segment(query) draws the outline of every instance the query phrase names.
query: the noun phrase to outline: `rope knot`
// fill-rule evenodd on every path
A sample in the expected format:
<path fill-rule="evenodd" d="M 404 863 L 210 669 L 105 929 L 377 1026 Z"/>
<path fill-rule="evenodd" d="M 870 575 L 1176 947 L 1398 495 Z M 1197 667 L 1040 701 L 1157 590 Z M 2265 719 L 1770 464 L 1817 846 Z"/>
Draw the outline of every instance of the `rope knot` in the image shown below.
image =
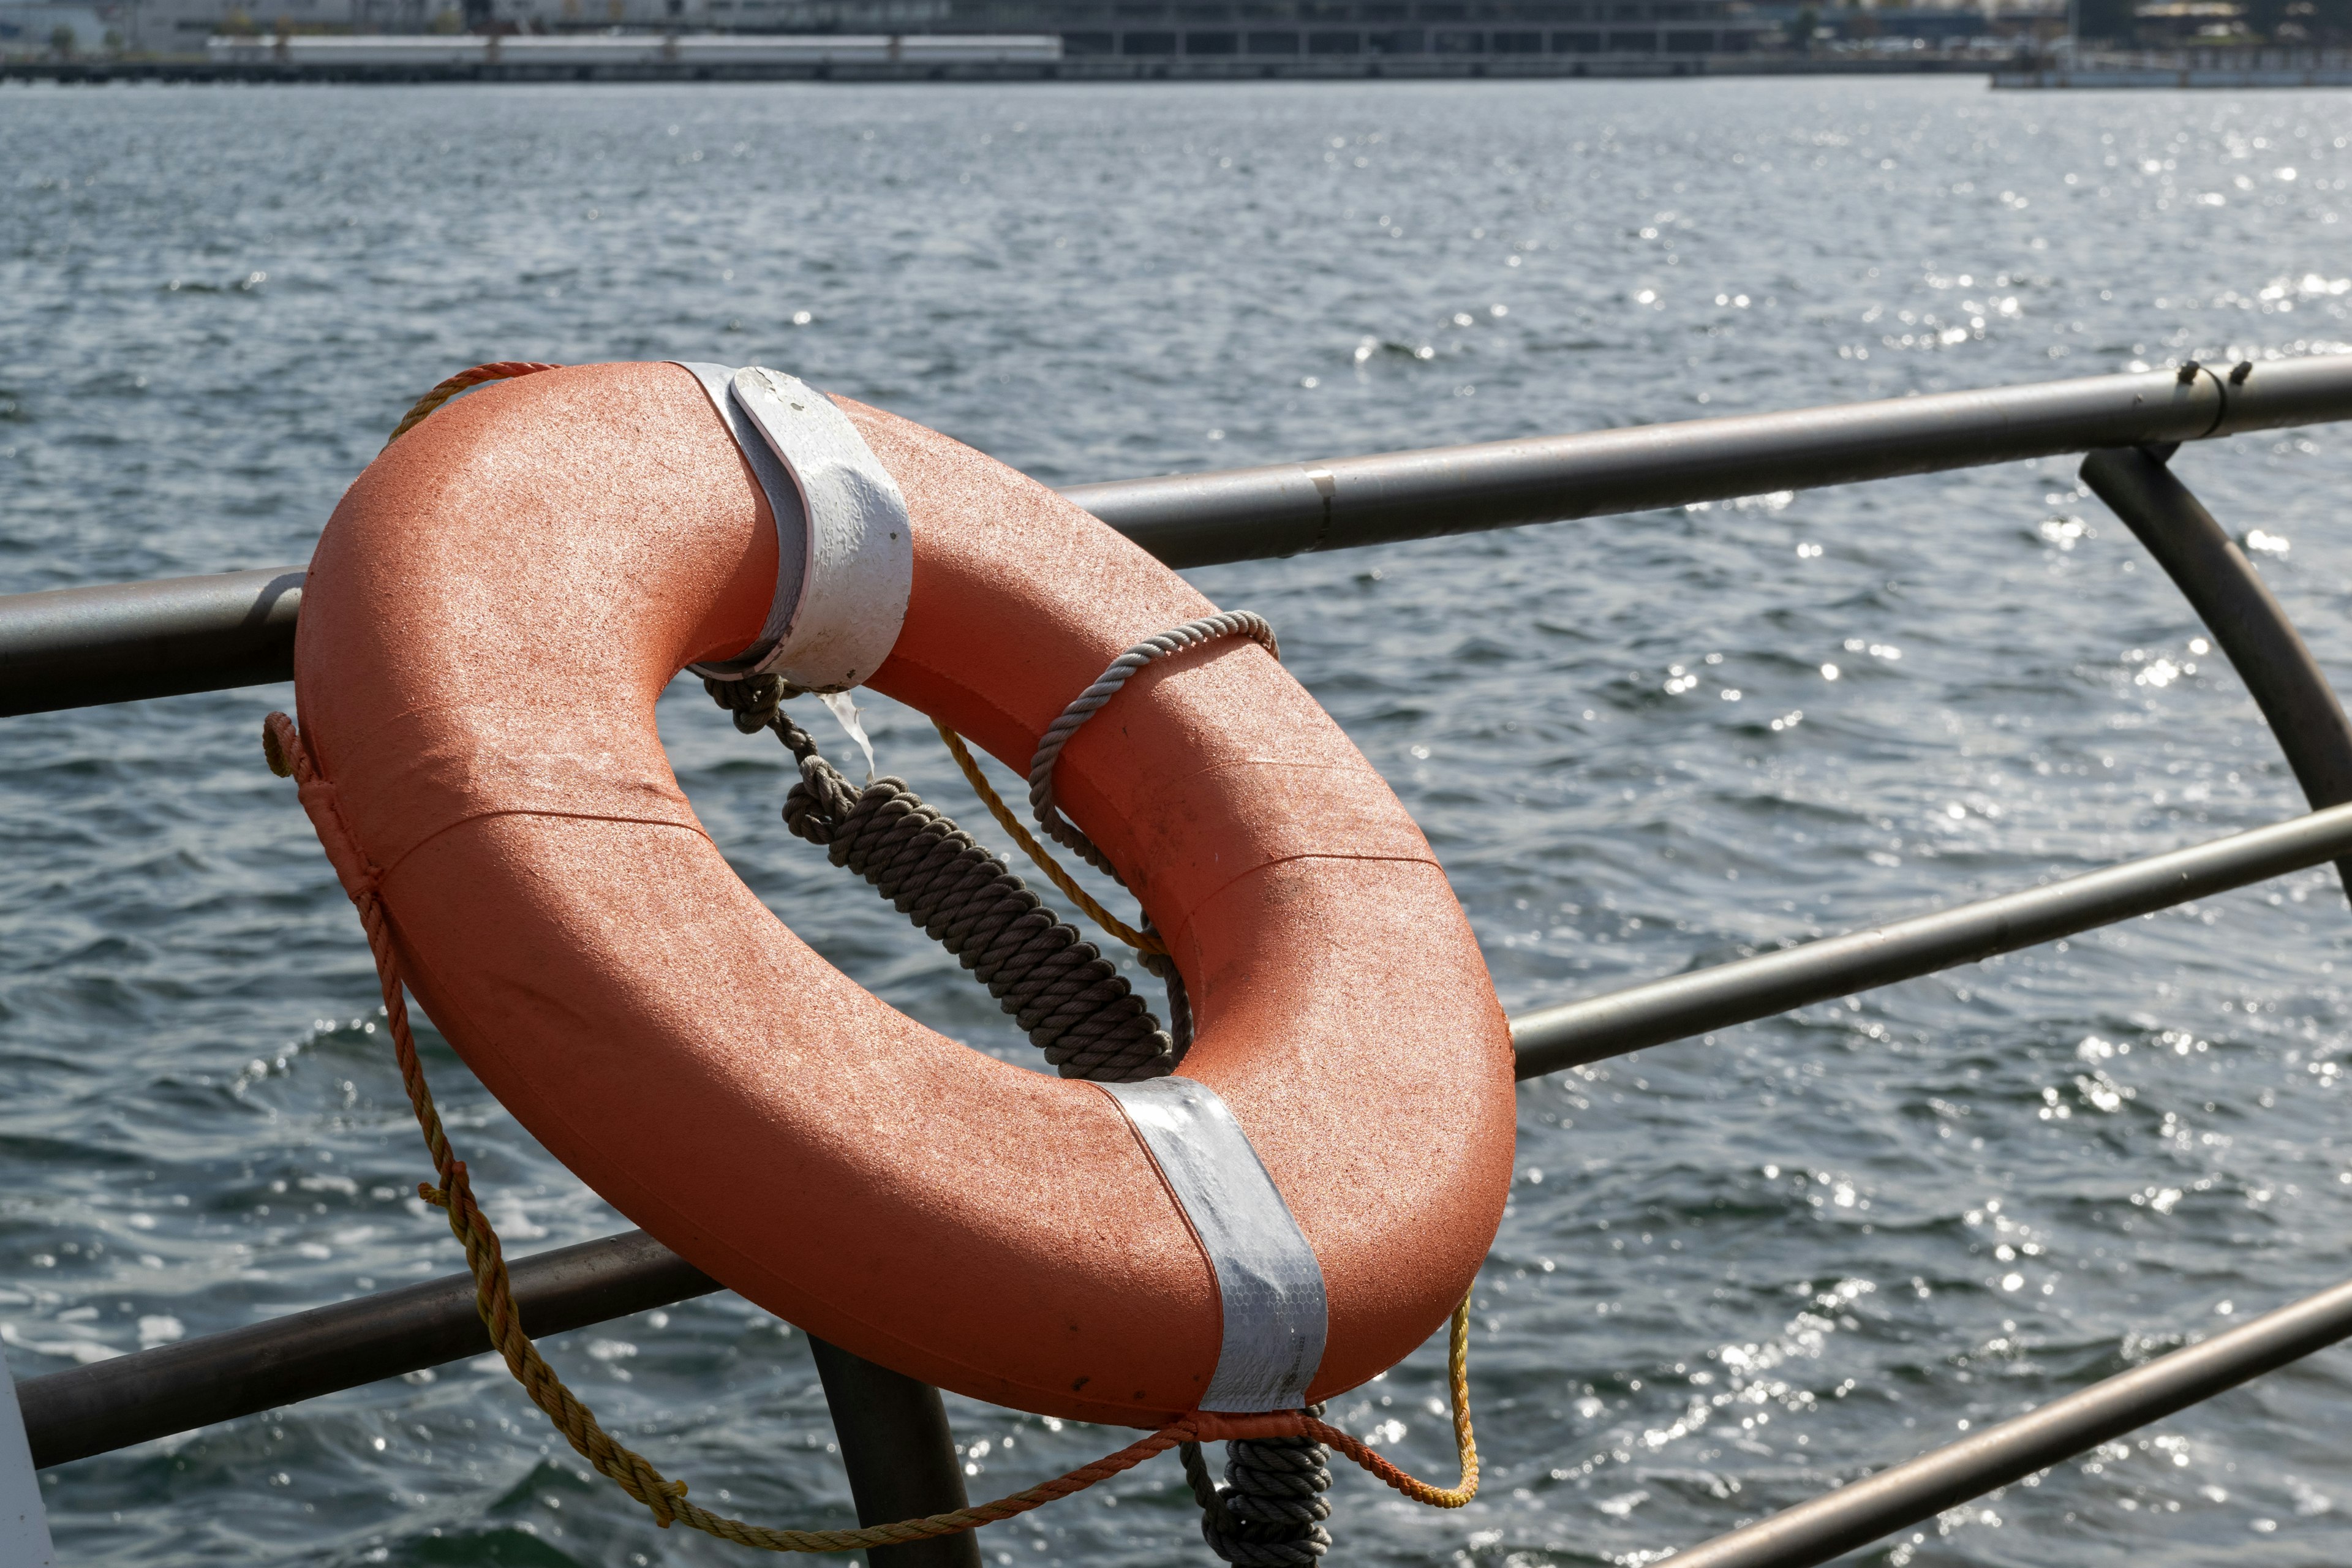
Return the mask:
<path fill-rule="evenodd" d="M 776 675 L 765 674 L 733 679 L 704 679 L 704 689 L 716 704 L 730 712 L 737 731 L 749 736 L 775 722 L 781 704 L 799 691 Z"/>
<path fill-rule="evenodd" d="M 664 1480 L 647 1489 L 649 1494 L 643 1500 L 660 1528 L 667 1530 L 678 1517 L 677 1505 L 686 1499 L 689 1486 L 683 1480 Z"/>

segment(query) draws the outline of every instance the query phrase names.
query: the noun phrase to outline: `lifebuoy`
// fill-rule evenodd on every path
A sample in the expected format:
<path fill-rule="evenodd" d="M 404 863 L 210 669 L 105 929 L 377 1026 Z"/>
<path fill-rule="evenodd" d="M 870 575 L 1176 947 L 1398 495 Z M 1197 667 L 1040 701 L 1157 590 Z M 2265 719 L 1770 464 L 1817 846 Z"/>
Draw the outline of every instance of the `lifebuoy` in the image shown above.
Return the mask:
<path fill-rule="evenodd" d="M 411 988 L 470 1068 L 548 1149 L 633 1221 L 754 1302 L 857 1354 L 980 1399 L 1065 1417 L 1152 1427 L 1200 1408 L 1219 1376 L 1234 1296 L 1221 1292 L 1212 1217 L 1186 1209 L 1181 1150 L 1157 1145 L 1153 1107 L 985 1058 L 886 1005 L 803 945 L 734 875 L 688 808 L 657 740 L 655 700 L 683 667 L 731 659 L 773 637 L 782 571 L 772 479 L 688 369 L 628 363 L 548 372 L 476 393 L 404 435 L 352 485 L 322 536 L 308 577 L 295 666 L 302 734 L 349 846 L 341 873 L 376 890 Z M 1494 1237 L 1510 1179 L 1515 1113 L 1509 1033 L 1467 923 L 1420 830 L 1338 727 L 1263 648 L 1225 640 L 1149 666 L 1068 743 L 1056 766 L 1056 797 L 1130 883 L 1189 984 L 1199 1031 L 1181 1072 L 1230 1113 L 1319 1269 L 1324 1322 L 1299 1397 L 1315 1400 L 1365 1382 L 1426 1339 L 1461 1299 Z M 1024 770 L 1046 727 L 1123 647 L 1213 608 L 1181 579 L 1048 489 L 933 431 L 835 399 L 904 501 L 903 626 L 865 653 L 851 633 L 825 657 Z M 889 569 L 822 563 L 813 548 L 801 576 L 833 584 L 849 629 L 888 625 Z"/>

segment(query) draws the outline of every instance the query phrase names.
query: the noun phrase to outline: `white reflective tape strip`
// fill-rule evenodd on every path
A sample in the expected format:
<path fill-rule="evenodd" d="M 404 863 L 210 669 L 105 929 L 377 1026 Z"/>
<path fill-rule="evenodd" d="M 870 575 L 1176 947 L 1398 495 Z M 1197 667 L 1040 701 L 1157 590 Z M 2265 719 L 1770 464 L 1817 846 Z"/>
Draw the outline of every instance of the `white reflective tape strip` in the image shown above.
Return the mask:
<path fill-rule="evenodd" d="M 0 1563 L 10 1568 L 55 1568 L 56 1561 L 27 1437 L 19 1411 L 13 1383 L 0 1361 Z"/>
<path fill-rule="evenodd" d="M 1238 1122 L 1215 1091 L 1197 1080 L 1172 1076 L 1139 1082 L 1097 1084 L 1117 1100 L 1179 1202 L 1214 1269 L 1223 1310 L 1223 1335 L 1219 1361 L 1199 1407 L 1205 1411 L 1252 1413 L 1299 1409 L 1323 1357 L 1328 1324 L 1324 1280 L 1312 1248 Z"/>
<path fill-rule="evenodd" d="M 692 666 L 697 674 L 730 679 L 750 674 L 781 645 L 799 601 L 808 550 L 808 526 L 799 490 L 789 471 L 770 448 L 747 413 L 730 396 L 735 367 L 697 362 L 672 362 L 694 374 L 728 428 L 770 503 L 778 533 L 779 550 L 777 585 L 765 625 L 757 641 L 734 658 Z"/>
<path fill-rule="evenodd" d="M 781 642 L 759 665 L 796 685 L 819 691 L 845 689 L 864 682 L 888 656 L 903 624 L 911 587 L 913 541 L 904 495 L 846 417 L 829 399 L 790 376 L 754 365 L 734 374 L 731 393 L 796 481 L 808 521 L 808 550 L 799 597 Z"/>

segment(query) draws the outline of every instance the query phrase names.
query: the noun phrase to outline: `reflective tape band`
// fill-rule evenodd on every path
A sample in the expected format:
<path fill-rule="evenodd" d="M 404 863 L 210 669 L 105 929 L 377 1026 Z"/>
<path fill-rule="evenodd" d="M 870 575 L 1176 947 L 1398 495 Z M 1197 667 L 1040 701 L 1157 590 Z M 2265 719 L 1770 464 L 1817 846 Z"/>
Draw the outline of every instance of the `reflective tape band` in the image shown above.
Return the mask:
<path fill-rule="evenodd" d="M 691 666 L 695 674 L 728 680 L 754 673 L 782 641 L 800 598 L 810 535 L 800 493 L 789 471 L 768 446 L 748 413 L 736 404 L 730 392 L 735 368 L 705 363 L 672 362 L 694 374 L 726 426 L 770 504 L 778 533 L 779 550 L 777 584 L 766 622 L 758 639 L 736 658 Z"/>
<path fill-rule="evenodd" d="M 906 503 L 898 486 L 836 405 L 794 378 L 768 369 L 674 361 L 697 375 L 768 497 L 780 532 L 777 591 L 759 640 L 734 659 L 694 666 L 696 673 L 725 679 L 771 672 L 810 690 L 838 692 L 862 683 L 887 658 L 903 624 L 911 586 L 912 536 Z"/>
<path fill-rule="evenodd" d="M 750 417 L 797 484 L 807 522 L 807 550 L 798 600 L 781 642 L 756 667 L 810 690 L 836 692 L 861 684 L 887 659 L 903 625 L 912 585 L 912 531 L 903 494 L 844 414 L 829 399 L 791 376 L 754 366 L 737 371 L 731 384 L 732 399 Z"/>
<path fill-rule="evenodd" d="M 1219 1361 L 1199 1407 L 1204 1411 L 1254 1413 L 1299 1409 L 1322 1360 L 1328 1327 L 1325 1286 L 1314 1252 L 1240 1125 L 1214 1090 L 1196 1080 L 1174 1076 L 1137 1082 L 1096 1084 L 1118 1102 L 1180 1205 L 1214 1271 L 1223 1313 Z"/>

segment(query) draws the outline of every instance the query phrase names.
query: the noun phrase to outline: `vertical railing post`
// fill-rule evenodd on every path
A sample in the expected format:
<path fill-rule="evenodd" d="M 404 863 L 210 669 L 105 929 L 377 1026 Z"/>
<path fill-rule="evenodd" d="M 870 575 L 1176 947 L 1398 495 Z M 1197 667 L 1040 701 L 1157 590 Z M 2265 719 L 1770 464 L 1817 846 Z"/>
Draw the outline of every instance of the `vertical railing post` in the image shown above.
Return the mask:
<path fill-rule="evenodd" d="M 882 1367 L 811 1336 L 811 1347 L 828 1403 L 861 1525 L 873 1525 L 958 1510 L 968 1505 L 961 1456 L 950 1432 L 938 1389 Z M 981 1568 L 982 1559 L 973 1531 L 867 1551 L 870 1568 Z"/>
<path fill-rule="evenodd" d="M 47 1529 L 38 1477 L 34 1467 L 27 1431 L 20 1415 L 14 1383 L 0 1357 L 0 1560 L 16 1568 L 55 1568 L 54 1548 Z"/>
<path fill-rule="evenodd" d="M 2081 464 L 2081 477 L 2137 535 L 2189 602 L 2263 712 L 2312 806 L 2319 809 L 2352 801 L 2352 724 L 2308 647 L 2247 557 L 2154 450 L 2129 447 L 2095 450 Z M 2336 863 L 2348 892 L 2352 892 L 2352 858 Z"/>

